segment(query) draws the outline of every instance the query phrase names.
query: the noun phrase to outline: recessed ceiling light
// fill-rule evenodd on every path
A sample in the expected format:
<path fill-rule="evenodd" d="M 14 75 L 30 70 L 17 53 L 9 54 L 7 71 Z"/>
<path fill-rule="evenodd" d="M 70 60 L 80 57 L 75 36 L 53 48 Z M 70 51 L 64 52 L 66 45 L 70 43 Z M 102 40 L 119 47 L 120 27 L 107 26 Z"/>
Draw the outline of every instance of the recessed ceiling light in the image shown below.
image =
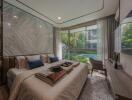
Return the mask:
<path fill-rule="evenodd" d="M 58 16 L 58 20 L 61 20 L 63 18 L 59 17 Z"/>
<path fill-rule="evenodd" d="M 8 26 L 11 26 L 11 23 L 7 23 Z"/>
<path fill-rule="evenodd" d="M 12 17 L 17 18 L 19 17 L 15 15 Z"/>
<path fill-rule="evenodd" d="M 42 28 L 42 25 L 38 26 L 41 28 Z"/>

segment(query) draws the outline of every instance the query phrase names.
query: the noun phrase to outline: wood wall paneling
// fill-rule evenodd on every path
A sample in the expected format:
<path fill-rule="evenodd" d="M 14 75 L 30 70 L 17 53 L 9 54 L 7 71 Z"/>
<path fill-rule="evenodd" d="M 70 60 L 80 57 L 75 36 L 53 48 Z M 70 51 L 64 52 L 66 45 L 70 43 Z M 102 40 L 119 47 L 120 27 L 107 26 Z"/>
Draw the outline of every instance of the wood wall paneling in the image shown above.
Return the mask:
<path fill-rule="evenodd" d="M 2 42 L 3 38 L 3 0 L 0 0 L 0 57 L 1 58 L 1 56 L 3 55 L 2 51 L 3 52 L 2 48 L 3 50 L 3 42 L 2 44 L 3 40 Z M 0 59 L 0 60 L 1 60 L 1 59 Z"/>
<path fill-rule="evenodd" d="M 2 83 L 1 79 L 2 81 L 2 63 L 3 49 L 3 0 L 0 0 L 0 86 Z"/>

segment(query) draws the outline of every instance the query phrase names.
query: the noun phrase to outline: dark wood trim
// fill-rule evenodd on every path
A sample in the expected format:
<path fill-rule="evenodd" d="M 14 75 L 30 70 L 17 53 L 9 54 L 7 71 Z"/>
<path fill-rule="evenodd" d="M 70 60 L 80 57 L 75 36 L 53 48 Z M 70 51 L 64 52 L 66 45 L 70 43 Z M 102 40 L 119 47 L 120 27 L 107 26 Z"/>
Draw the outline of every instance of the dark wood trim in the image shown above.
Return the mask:
<path fill-rule="evenodd" d="M 4 84 L 3 83 L 2 81 L 3 73 L 3 0 L 1 0 L 0 4 L 1 2 L 0 6 L 1 4 L 1 10 L 0 8 L 1 12 L 0 14 L 1 20 L 0 18 L 1 22 L 0 25 L 1 23 L 0 27 L 1 25 L 0 29 L 1 27 L 0 32 L 0 44 L 1 42 L 0 46 L 1 44 L 0 50 L 1 48 L 0 55 L 1 64 L 0 68 L 1 66 L 0 71 L 1 69 L 0 74 L 1 74 L 0 77 L 1 75 L 0 80 L 1 82 L 0 83 Z"/>
<path fill-rule="evenodd" d="M 58 23 L 53 20 L 42 13 L 40 13 L 40 12 L 36 10 L 24 3 L 19 0 L 16 0 L 16 1 L 25 6 L 29 8 L 37 13 L 42 16 L 45 17 L 51 21 L 57 24 L 63 24 L 77 19 L 90 15 L 98 12 L 104 9 L 104 0 L 103 0 L 103 4 L 101 8 L 98 10 L 94 11 L 90 13 L 85 14 L 75 18 L 70 19 L 66 21 L 61 22 L 63 23 Z"/>
<path fill-rule="evenodd" d="M 56 52 L 56 27 L 53 27 L 53 52 L 55 56 L 57 55 Z"/>

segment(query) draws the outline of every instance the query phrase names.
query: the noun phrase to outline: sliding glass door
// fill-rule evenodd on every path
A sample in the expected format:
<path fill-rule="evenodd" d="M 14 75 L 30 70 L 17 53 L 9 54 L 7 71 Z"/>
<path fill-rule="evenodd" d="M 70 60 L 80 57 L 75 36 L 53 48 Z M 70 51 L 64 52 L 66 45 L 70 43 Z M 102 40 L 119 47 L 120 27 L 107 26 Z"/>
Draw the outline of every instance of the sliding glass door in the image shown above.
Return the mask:
<path fill-rule="evenodd" d="M 97 59 L 97 25 L 92 25 L 94 26 L 89 26 L 76 29 L 71 30 L 61 31 L 62 48 L 63 59 L 67 59 L 83 62 L 88 62 L 90 57 L 94 59 Z"/>

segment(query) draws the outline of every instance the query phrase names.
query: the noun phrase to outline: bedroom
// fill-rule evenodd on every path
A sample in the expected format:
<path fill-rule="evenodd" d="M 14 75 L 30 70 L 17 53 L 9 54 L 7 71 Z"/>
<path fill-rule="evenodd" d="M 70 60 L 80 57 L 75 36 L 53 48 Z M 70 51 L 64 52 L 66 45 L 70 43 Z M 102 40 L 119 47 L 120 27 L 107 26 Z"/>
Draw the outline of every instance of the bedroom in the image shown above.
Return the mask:
<path fill-rule="evenodd" d="M 124 23 L 126 24 L 126 20 L 130 18 L 130 24 L 132 15 L 132 4 L 131 0 L 70 0 L 67 1 L 63 0 L 49 1 L 51 0 L 1 0 L 1 26 L 0 53 L 1 57 L 0 76 L 0 100 L 8 99 L 11 100 L 74 100 L 78 99 L 81 100 L 114 100 L 115 98 L 121 100 L 131 100 L 132 87 L 129 85 L 132 81 L 131 54 L 131 49 L 129 50 L 131 46 L 131 28 L 128 36 L 129 40 L 124 40 L 122 33 L 123 33 L 122 29 L 126 29 Z M 50 80 L 44 77 L 50 77 Z M 116 66 L 112 70 L 111 67 Z"/>

